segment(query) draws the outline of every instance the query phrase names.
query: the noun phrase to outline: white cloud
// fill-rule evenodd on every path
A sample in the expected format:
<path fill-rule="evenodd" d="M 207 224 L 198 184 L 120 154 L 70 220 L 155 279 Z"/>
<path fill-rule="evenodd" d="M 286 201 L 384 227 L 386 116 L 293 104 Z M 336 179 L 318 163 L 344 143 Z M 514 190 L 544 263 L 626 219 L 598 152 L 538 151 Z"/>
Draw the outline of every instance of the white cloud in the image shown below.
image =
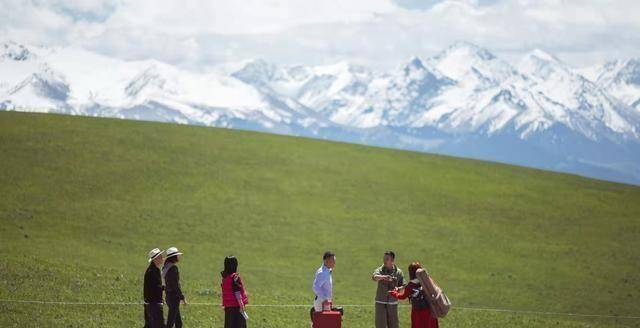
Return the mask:
<path fill-rule="evenodd" d="M 184 1 L 101 1 L 77 0 L 34 1 L 0 0 L 0 36 L 20 42 L 54 45 L 76 45 L 106 54 L 130 59 L 153 58 L 193 68 L 258 57 L 282 63 L 320 63 L 346 59 L 374 66 L 387 67 L 394 65 L 414 54 L 427 56 L 457 40 L 474 42 L 507 57 L 517 56 L 534 48 L 542 48 L 580 65 L 615 57 L 640 56 L 640 20 L 636 18 L 640 9 L 640 2 L 633 0 L 603 1 L 576 1 L 526 0 L 515 1 L 467 0 L 426 1 L 426 6 L 415 0 L 355 0 L 345 1 L 259 0 L 225 1 L 192 0 Z"/>

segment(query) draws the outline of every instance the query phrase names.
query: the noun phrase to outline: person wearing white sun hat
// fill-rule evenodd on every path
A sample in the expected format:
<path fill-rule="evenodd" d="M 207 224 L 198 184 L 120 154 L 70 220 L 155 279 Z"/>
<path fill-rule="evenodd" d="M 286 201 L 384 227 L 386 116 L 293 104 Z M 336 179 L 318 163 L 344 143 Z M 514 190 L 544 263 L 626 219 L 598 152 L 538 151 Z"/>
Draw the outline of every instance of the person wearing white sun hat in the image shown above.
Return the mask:
<path fill-rule="evenodd" d="M 182 321 L 179 307 L 181 302 L 185 305 L 187 304 L 186 299 L 183 294 L 181 289 L 180 282 L 179 272 L 177 264 L 182 253 L 175 247 L 169 247 L 166 252 L 166 259 L 162 271 L 162 275 L 165 281 L 165 297 L 168 308 L 169 307 L 166 325 L 167 328 L 174 328 L 172 327 L 181 328 L 182 326 Z"/>
<path fill-rule="evenodd" d="M 149 265 L 144 276 L 144 286 L 143 290 L 144 302 L 144 310 L 145 328 L 160 328 L 164 327 L 163 307 L 162 292 L 164 288 L 162 282 L 161 273 L 159 269 L 163 262 L 163 251 L 158 248 L 155 248 L 148 252 L 148 259 Z"/>

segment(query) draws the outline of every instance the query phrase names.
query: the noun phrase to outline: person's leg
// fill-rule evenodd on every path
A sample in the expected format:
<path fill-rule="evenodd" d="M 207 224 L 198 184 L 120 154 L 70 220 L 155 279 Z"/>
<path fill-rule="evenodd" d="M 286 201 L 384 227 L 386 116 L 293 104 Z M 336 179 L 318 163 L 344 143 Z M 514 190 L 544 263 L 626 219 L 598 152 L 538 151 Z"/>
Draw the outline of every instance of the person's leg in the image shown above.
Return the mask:
<path fill-rule="evenodd" d="M 150 328 L 149 316 L 148 311 L 148 305 L 146 304 L 143 305 L 144 309 L 144 328 Z"/>
<path fill-rule="evenodd" d="M 159 321 L 158 326 L 158 328 L 165 328 L 165 322 L 163 312 L 163 306 L 162 304 L 158 304 L 157 308 L 158 312 L 158 316 L 157 316 Z"/>
<path fill-rule="evenodd" d="M 396 304 L 389 304 L 391 305 L 387 305 L 387 313 L 388 327 L 391 328 L 399 328 L 398 306 L 397 304 Z"/>
<path fill-rule="evenodd" d="M 225 308 L 224 312 L 225 312 L 224 324 L 224 328 L 231 328 L 231 321 L 232 317 L 230 311 L 229 311 Z"/>
<path fill-rule="evenodd" d="M 313 306 L 310 311 L 311 323 L 311 327 L 313 327 L 313 321 L 314 313 L 317 312 L 322 312 L 323 309 L 322 300 L 319 300 L 317 296 L 316 297 L 314 300 Z"/>
<path fill-rule="evenodd" d="M 150 326 L 148 327 L 153 328 L 164 328 L 164 321 L 162 309 L 162 305 L 160 304 L 149 304 L 147 305 L 148 309 L 148 311 Z"/>
<path fill-rule="evenodd" d="M 236 324 L 235 328 L 246 328 L 246 320 L 240 311 L 238 310 L 236 314 L 236 321 L 235 319 Z"/>
<path fill-rule="evenodd" d="M 411 328 L 425 328 L 420 326 L 420 319 L 419 312 L 416 311 L 412 309 L 411 312 Z"/>
<path fill-rule="evenodd" d="M 429 328 L 438 328 L 439 326 L 438 319 L 434 314 L 433 316 L 429 310 L 426 320 L 427 322 L 426 327 Z"/>
<path fill-rule="evenodd" d="M 175 328 L 182 328 L 182 322 L 180 310 L 180 305 L 179 301 L 176 305 L 176 315 Z"/>
<path fill-rule="evenodd" d="M 375 303 L 375 327 L 378 328 L 387 328 L 387 317 L 386 313 L 385 304 L 377 303 Z"/>
<path fill-rule="evenodd" d="M 245 328 L 246 326 L 246 321 L 242 315 L 239 308 L 232 308 L 231 310 L 225 313 L 225 317 L 226 319 L 228 314 L 228 325 L 226 324 L 227 320 L 225 323 L 225 328 Z"/>
<path fill-rule="evenodd" d="M 167 328 L 173 328 L 176 322 L 177 310 L 178 310 L 177 305 L 176 303 L 172 302 L 167 302 L 168 309 L 168 313 L 166 325 Z"/>
<path fill-rule="evenodd" d="M 321 300 L 316 297 L 316 299 L 314 301 L 314 308 L 315 312 L 322 312 L 323 310 L 323 300 Z"/>
<path fill-rule="evenodd" d="M 413 311 L 412 314 L 412 327 L 415 328 L 435 328 L 430 326 L 430 317 L 429 310 L 427 309 L 423 309 L 421 310 Z M 413 315 L 415 312 L 415 316 Z"/>
<path fill-rule="evenodd" d="M 246 320 L 242 314 L 239 314 L 239 323 L 238 328 L 246 328 L 247 326 Z"/>

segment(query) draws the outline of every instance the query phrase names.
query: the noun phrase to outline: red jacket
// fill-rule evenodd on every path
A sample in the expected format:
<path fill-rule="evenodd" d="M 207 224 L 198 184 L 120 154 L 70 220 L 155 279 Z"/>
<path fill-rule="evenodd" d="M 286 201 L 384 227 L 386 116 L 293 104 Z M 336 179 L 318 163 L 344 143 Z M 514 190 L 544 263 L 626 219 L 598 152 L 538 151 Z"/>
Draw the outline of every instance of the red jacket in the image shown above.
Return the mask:
<path fill-rule="evenodd" d="M 221 285 L 222 293 L 222 303 L 225 308 L 232 307 L 239 307 L 240 305 L 237 300 L 235 295 L 236 291 L 240 293 L 242 303 L 245 305 L 248 303 L 248 299 L 246 295 L 242 281 L 240 277 L 237 273 L 233 273 L 223 278 Z"/>
<path fill-rule="evenodd" d="M 418 282 L 410 281 L 405 287 L 402 293 L 400 293 L 396 290 L 390 292 L 391 295 L 401 300 L 409 298 L 412 305 L 411 320 L 411 328 L 438 328 L 438 317 L 432 316 L 425 296 L 421 286 Z"/>

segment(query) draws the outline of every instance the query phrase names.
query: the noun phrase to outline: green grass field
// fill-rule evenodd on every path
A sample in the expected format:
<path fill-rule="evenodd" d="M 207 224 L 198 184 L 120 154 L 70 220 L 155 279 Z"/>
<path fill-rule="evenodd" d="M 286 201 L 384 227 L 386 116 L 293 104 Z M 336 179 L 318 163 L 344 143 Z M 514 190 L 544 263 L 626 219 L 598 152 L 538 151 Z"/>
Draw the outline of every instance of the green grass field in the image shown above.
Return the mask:
<path fill-rule="evenodd" d="M 311 304 L 313 274 L 325 249 L 336 251 L 335 303 L 371 305 L 376 286 L 369 278 L 386 248 L 398 253 L 397 263 L 404 269 L 412 259 L 422 261 L 457 306 L 629 316 L 640 316 L 640 187 L 598 181 L 575 176 L 479 161 L 249 132 L 178 125 L 0 111 L 0 299 L 84 302 L 141 302 L 143 273 L 149 248 L 177 246 L 185 253 L 180 264 L 183 288 L 190 302 L 219 302 L 219 274 L 225 254 L 237 254 L 252 304 Z M 142 305 L 56 305 L 0 302 L 0 327 L 142 327 Z M 640 327 L 640 319 L 598 318 L 479 311 L 457 308 L 441 321 L 441 327 Z M 250 327 L 308 327 L 308 308 L 277 308 L 253 307 L 249 309 Z M 220 307 L 194 304 L 182 310 L 186 327 L 223 327 Z M 373 307 L 346 307 L 343 327 L 373 327 Z M 401 327 L 409 327 L 409 308 L 402 307 Z"/>

